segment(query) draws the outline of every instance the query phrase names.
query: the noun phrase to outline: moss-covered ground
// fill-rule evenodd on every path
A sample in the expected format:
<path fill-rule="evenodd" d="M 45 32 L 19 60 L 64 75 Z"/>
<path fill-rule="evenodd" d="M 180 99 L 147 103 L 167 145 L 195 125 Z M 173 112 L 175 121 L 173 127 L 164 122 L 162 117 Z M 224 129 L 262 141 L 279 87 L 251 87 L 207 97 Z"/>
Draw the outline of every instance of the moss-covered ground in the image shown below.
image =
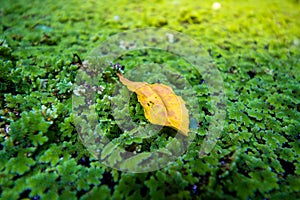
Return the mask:
<path fill-rule="evenodd" d="M 72 0 L 66 1 L 34 0 L 30 1 L 20 0 L 0 0 L 0 158 L 0 199 L 11 199 L 198 199 L 300 199 L 300 18 L 300 2 L 296 0 L 281 1 L 277 0 L 220 1 L 221 9 L 212 9 L 213 1 L 123 1 Z M 199 42 L 212 58 L 223 78 L 226 96 L 226 120 L 224 129 L 213 150 L 205 157 L 199 158 L 197 145 L 201 143 L 206 132 L 199 132 L 196 142 L 189 147 L 188 151 L 167 167 L 153 172 L 135 174 L 117 171 L 103 165 L 86 150 L 75 129 L 72 111 L 72 86 L 81 63 L 74 53 L 84 61 L 91 51 L 112 35 L 125 30 L 146 27 L 167 28 L 181 32 Z M 198 87 L 200 101 L 199 112 L 202 117 L 201 127 L 205 127 L 209 116 L 209 108 L 203 103 L 209 96 L 205 88 Z M 125 67 L 144 62 L 143 55 L 137 53 L 120 60 Z M 148 57 L 151 61 L 158 64 L 171 62 L 168 56 L 161 57 L 155 52 Z M 164 145 L 168 140 L 170 129 L 163 129 L 163 133 L 156 136 L 157 145 Z M 146 123 L 140 105 L 136 105 L 133 115 L 138 123 Z M 109 125 L 106 130 L 112 138 L 116 138 L 115 132 L 122 133 Z M 105 104 L 99 95 L 98 110 L 100 115 L 102 110 L 110 105 Z M 147 141 L 148 146 L 141 146 L 142 150 L 146 151 L 156 147 L 151 142 Z M 134 95 L 131 104 L 137 101 Z M 146 141 L 133 141 L 142 144 Z M 187 78 L 191 74 L 182 74 Z"/>

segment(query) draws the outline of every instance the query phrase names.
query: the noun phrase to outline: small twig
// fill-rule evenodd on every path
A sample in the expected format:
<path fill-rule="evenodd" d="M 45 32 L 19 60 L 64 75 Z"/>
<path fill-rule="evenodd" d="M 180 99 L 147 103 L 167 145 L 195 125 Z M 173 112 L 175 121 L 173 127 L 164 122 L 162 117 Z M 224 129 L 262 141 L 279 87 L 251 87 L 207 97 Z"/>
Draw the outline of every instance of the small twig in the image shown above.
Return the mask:
<path fill-rule="evenodd" d="M 73 59 L 74 61 L 76 57 L 77 58 L 77 62 L 75 61 L 71 62 L 74 64 L 79 64 L 79 68 L 80 67 L 82 66 L 82 62 L 80 57 L 77 55 L 79 54 L 73 53 Z"/>

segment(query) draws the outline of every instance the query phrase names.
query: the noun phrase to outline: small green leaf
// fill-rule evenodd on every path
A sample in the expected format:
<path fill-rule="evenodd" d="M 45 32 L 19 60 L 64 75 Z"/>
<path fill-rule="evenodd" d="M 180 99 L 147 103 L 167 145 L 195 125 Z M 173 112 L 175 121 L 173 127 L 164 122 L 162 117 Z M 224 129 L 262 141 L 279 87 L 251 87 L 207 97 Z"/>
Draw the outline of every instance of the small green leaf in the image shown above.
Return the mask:
<path fill-rule="evenodd" d="M 50 162 L 51 164 L 51 166 L 55 166 L 58 162 L 60 158 L 59 157 L 61 153 L 61 149 L 56 144 L 52 144 L 49 149 L 45 151 L 43 155 L 40 157 L 39 161 L 42 162 L 46 162 L 46 163 Z"/>
<path fill-rule="evenodd" d="M 36 135 L 31 134 L 30 136 L 29 134 L 29 138 L 33 141 L 32 142 L 34 145 L 35 146 L 41 145 L 48 141 L 48 138 L 41 133 L 40 133 Z"/>
<path fill-rule="evenodd" d="M 24 174 L 25 172 L 30 170 L 30 167 L 34 165 L 35 163 L 35 162 L 32 158 L 28 158 L 23 155 L 19 154 L 17 155 L 19 156 L 10 159 L 7 164 L 7 166 L 8 170 L 12 173 L 18 173 L 20 175 Z"/>

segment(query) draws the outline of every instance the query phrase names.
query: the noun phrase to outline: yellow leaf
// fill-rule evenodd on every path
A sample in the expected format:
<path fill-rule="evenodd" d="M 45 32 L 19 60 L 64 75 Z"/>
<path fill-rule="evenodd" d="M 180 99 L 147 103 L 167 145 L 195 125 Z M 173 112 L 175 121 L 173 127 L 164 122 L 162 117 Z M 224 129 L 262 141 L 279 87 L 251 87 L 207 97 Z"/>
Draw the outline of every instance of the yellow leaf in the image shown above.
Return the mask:
<path fill-rule="evenodd" d="M 164 126 L 168 126 L 176 129 L 180 131 L 183 135 L 188 136 L 189 128 L 189 117 L 187 108 L 185 106 L 185 102 L 181 97 L 176 95 L 172 89 L 168 86 L 161 84 L 149 84 L 145 82 L 133 82 L 125 78 L 120 74 L 118 74 L 120 80 L 129 90 L 135 92 L 137 95 L 139 103 L 140 102 L 144 109 L 145 116 L 151 123 Z"/>

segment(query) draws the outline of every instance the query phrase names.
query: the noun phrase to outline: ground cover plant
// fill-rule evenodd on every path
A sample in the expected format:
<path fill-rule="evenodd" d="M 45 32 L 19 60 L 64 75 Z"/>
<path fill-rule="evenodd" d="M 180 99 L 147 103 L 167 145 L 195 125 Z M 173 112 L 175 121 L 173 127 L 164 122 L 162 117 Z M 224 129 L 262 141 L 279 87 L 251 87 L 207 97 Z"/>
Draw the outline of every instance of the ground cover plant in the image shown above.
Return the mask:
<path fill-rule="evenodd" d="M 10 1 L 0 0 L 0 68 L 0 199 L 7 199 L 208 199 L 300 199 L 300 166 L 299 162 L 300 142 L 300 4 L 298 0 L 276 1 L 265 1 L 251 0 L 244 2 L 230 1 L 220 1 L 220 8 L 212 1 L 199 2 L 185 1 L 81 1 L 77 0 L 63 1 L 26 1 L 22 0 Z M 72 94 L 78 70 L 82 68 L 91 50 L 113 35 L 126 30 L 146 27 L 167 28 L 181 32 L 199 42 L 215 63 L 223 79 L 226 96 L 226 118 L 224 128 L 215 146 L 207 156 L 199 157 L 199 147 L 202 143 L 211 118 L 210 96 L 203 77 L 193 71 L 189 72 L 166 70 L 166 77 L 152 76 L 147 77 L 149 82 L 166 81 L 173 83 L 176 92 L 195 92 L 199 111 L 197 125 L 193 120 L 195 140 L 181 156 L 165 168 L 147 173 L 128 173 L 115 170 L 100 163 L 83 144 L 74 124 L 74 114 L 72 110 Z M 116 125 L 109 111 L 111 106 L 109 97 L 113 91 L 112 84 L 118 80 L 116 68 L 108 68 L 99 81 L 100 91 L 97 95 L 96 108 L 98 116 L 107 124 L 102 127 L 106 132 L 108 137 L 129 151 L 138 153 L 155 149 L 166 145 L 175 134 L 173 129 L 165 127 L 156 135 L 146 140 L 133 140 Z M 135 66 L 148 66 L 143 69 L 156 72 L 162 64 L 171 67 L 190 65 L 183 59 L 161 51 L 134 51 L 115 60 L 126 72 Z M 142 107 L 138 104 L 137 96 L 132 95 L 128 106 L 130 115 L 135 123 L 144 125 L 149 123 L 144 116 Z M 183 90 L 180 80 L 188 80 L 192 90 Z M 174 81 L 174 73 L 183 77 Z M 118 162 L 117 154 L 111 162 Z"/>

